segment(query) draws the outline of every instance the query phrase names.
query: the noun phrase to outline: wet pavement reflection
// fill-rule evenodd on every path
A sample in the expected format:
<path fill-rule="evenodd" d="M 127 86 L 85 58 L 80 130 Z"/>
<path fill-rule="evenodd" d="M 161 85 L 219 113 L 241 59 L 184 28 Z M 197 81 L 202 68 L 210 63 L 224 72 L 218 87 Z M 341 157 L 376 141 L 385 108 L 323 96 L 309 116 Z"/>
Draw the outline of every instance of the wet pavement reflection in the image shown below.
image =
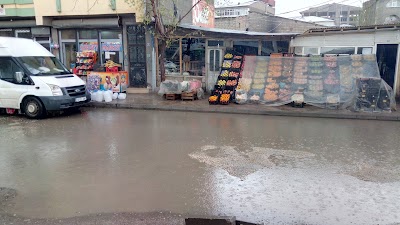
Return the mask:
<path fill-rule="evenodd" d="M 0 117 L 0 187 L 15 195 L 6 199 L 1 198 L 0 214 L 14 214 L 28 218 L 65 218 L 100 213 L 133 212 L 137 213 L 160 212 L 170 212 L 177 215 L 216 216 L 234 216 L 244 221 L 277 224 L 387 224 L 400 223 L 400 141 L 398 137 L 400 126 L 394 122 L 277 117 L 174 112 L 94 109 L 88 109 L 80 114 L 50 118 L 45 120 L 28 120 L 22 117 Z"/>

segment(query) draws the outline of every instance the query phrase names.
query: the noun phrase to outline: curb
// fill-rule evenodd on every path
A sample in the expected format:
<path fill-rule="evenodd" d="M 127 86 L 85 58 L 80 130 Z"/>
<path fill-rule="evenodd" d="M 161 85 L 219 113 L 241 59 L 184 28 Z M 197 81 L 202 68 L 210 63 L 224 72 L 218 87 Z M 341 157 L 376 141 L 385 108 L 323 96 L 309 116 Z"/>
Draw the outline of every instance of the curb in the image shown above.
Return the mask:
<path fill-rule="evenodd" d="M 212 113 L 218 113 L 241 114 L 255 115 L 278 116 L 300 117 L 317 118 L 344 119 L 370 120 L 387 121 L 400 121 L 400 116 L 389 114 L 378 114 L 374 115 L 373 113 L 353 113 L 343 114 L 335 112 L 323 112 L 325 113 L 317 112 L 309 112 L 287 111 L 275 111 L 263 110 L 241 109 L 234 109 L 220 108 L 216 107 L 212 109 L 199 107 L 175 106 L 152 105 L 142 104 L 132 104 L 110 103 L 100 103 L 92 102 L 88 104 L 87 103 L 86 107 L 93 108 L 106 108 L 125 109 L 148 110 L 168 111 L 189 112 Z"/>

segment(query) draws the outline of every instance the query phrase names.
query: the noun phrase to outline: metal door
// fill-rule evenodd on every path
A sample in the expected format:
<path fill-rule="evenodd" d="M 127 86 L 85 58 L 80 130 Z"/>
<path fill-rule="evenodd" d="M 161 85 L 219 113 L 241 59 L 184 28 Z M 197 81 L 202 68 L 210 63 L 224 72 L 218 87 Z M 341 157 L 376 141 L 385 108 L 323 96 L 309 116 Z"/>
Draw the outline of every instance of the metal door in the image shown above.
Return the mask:
<path fill-rule="evenodd" d="M 398 44 L 378 44 L 377 47 L 377 59 L 380 72 L 382 79 L 386 81 L 387 84 L 393 88 L 395 83 L 395 77 L 397 60 L 398 50 Z"/>
<path fill-rule="evenodd" d="M 145 31 L 145 27 L 138 25 L 131 25 L 127 27 L 128 44 L 129 66 L 129 75 L 130 87 L 143 88 L 147 87 L 147 82 L 146 59 L 146 54 Z"/>

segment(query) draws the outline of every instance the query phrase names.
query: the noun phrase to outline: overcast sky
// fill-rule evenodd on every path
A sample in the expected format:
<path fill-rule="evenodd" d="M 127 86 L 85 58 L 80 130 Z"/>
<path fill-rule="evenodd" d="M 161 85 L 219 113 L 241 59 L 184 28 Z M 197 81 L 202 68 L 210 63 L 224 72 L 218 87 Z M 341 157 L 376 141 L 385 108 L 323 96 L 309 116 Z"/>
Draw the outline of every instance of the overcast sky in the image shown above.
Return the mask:
<path fill-rule="evenodd" d="M 294 12 L 286 14 L 281 14 L 289 11 L 301 9 L 300 11 L 302 11 L 310 7 L 317 6 L 319 6 L 325 3 L 326 4 L 337 2 L 338 3 L 349 5 L 358 6 L 362 6 L 362 2 L 365 2 L 365 0 L 330 0 L 332 1 L 326 0 L 275 0 L 276 2 L 276 15 L 281 16 L 287 17 L 291 17 L 298 16 L 298 12 Z M 228 0 L 234 4 L 236 4 L 239 2 L 247 2 L 250 0 Z M 225 0 L 219 0 L 222 1 L 227 1 Z"/>

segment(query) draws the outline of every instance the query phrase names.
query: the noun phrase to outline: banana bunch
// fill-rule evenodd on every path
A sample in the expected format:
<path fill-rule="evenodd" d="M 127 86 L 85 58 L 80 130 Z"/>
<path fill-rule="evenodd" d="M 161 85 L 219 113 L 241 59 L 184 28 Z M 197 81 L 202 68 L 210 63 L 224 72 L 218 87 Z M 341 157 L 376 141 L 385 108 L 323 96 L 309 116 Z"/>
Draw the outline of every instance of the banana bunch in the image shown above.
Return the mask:
<path fill-rule="evenodd" d="M 109 68 L 116 67 L 122 67 L 122 65 L 120 64 L 118 64 L 112 61 L 113 60 L 110 60 L 106 61 L 106 62 L 104 66 Z"/>

